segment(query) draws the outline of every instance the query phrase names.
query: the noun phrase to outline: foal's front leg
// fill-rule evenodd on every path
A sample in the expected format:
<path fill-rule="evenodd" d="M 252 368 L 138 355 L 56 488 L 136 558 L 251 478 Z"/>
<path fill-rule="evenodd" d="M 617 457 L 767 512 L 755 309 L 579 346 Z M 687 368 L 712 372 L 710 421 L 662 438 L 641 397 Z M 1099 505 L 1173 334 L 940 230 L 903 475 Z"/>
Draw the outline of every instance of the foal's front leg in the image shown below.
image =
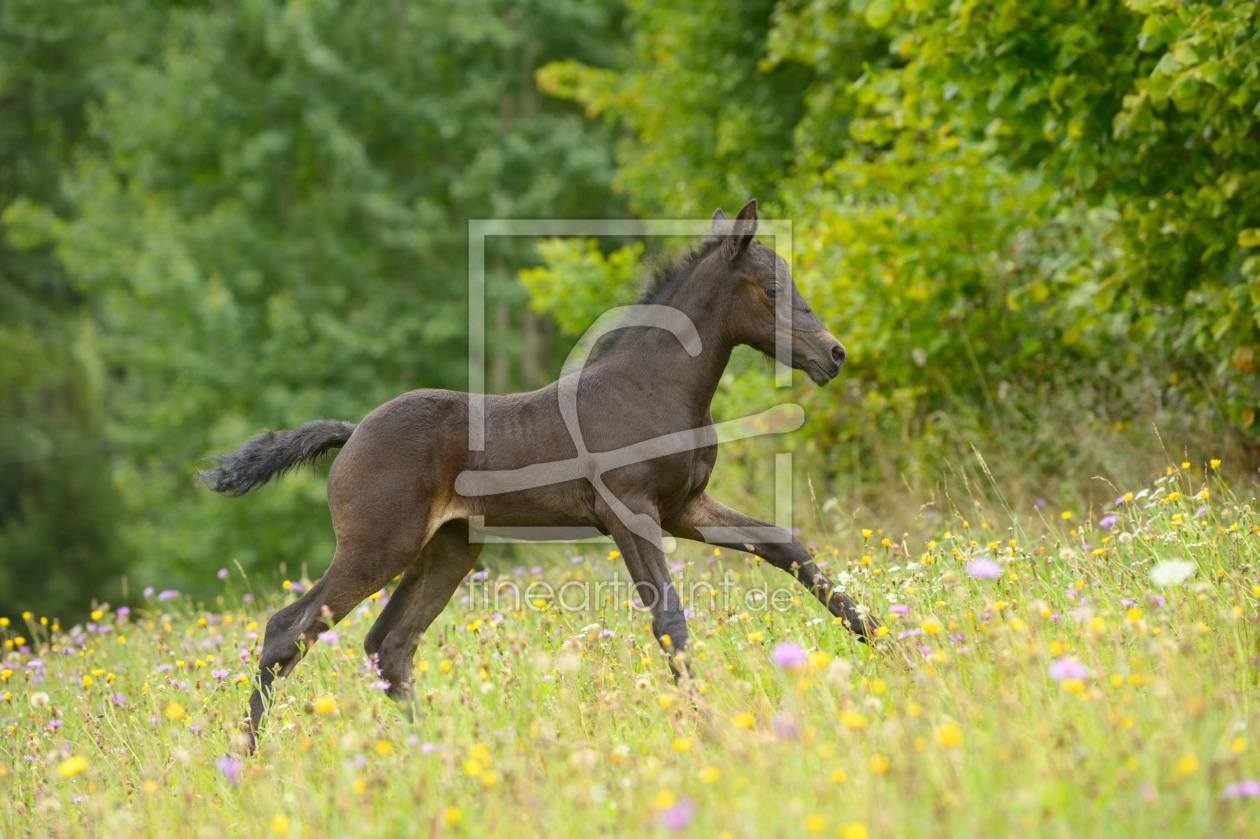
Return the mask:
<path fill-rule="evenodd" d="M 634 582 L 639 599 L 651 609 L 653 634 L 669 656 L 670 667 L 676 682 L 691 675 L 683 655 L 688 642 L 688 630 L 680 599 L 672 582 L 659 537 L 654 541 L 643 538 L 624 526 L 619 520 L 609 521 L 607 526 L 622 556 L 627 570 Z"/>
<path fill-rule="evenodd" d="M 671 534 L 692 540 L 752 553 L 793 576 L 825 606 L 833 616 L 840 618 L 845 626 L 867 643 L 874 642 L 876 630 L 882 625 L 868 611 L 836 588 L 834 584 L 818 567 L 803 545 L 784 529 L 759 520 L 728 507 L 705 493 L 701 493 L 688 501 L 684 507 L 665 522 L 665 527 Z"/>

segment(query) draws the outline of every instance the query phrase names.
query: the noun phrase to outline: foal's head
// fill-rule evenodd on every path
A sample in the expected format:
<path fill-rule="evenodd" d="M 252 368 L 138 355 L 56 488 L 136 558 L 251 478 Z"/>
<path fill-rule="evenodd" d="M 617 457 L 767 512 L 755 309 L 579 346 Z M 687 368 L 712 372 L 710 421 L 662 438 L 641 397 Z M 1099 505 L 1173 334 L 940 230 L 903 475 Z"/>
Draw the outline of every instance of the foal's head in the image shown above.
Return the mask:
<path fill-rule="evenodd" d="M 711 267 L 724 285 L 725 313 L 730 337 L 737 343 L 748 345 L 772 357 L 776 357 L 776 339 L 782 330 L 790 342 L 791 353 L 790 366 L 803 371 L 818 385 L 825 385 L 839 373 L 846 357 L 845 349 L 802 298 L 784 259 L 765 245 L 755 240 L 757 225 L 756 200 L 750 200 L 739 212 L 733 221 L 719 208 L 712 216 L 712 235 L 722 242 L 707 259 L 717 261 Z"/>

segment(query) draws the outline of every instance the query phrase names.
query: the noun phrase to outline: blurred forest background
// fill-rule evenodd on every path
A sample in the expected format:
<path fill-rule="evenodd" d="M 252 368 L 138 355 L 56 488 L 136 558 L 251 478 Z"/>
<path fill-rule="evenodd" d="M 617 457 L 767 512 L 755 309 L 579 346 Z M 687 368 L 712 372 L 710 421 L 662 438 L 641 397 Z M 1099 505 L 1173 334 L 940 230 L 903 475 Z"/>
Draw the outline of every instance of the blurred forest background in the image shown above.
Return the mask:
<path fill-rule="evenodd" d="M 1117 483 L 1148 478 L 1169 459 L 1223 457 L 1236 480 L 1252 482 L 1257 464 L 1260 327 L 1260 24 L 1252 0 L 626 0 L 357 0 L 4 0 L 0 19 L 0 612 L 80 613 L 95 599 L 135 599 L 141 586 L 207 588 L 216 569 L 237 562 L 250 574 L 319 574 L 332 554 L 322 471 L 305 471 L 237 503 L 198 489 L 192 479 L 202 453 L 321 416 L 356 420 L 381 402 L 413 387 L 466 385 L 467 221 L 473 218 L 699 218 L 757 196 L 763 216 L 794 220 L 794 270 L 803 293 L 851 351 L 845 375 L 823 391 L 802 380 L 791 395 L 808 409 L 795 463 L 816 493 L 815 522 L 832 536 L 857 522 L 906 530 L 957 481 L 1023 509 L 1039 500 L 1084 514 Z M 664 243 L 500 240 L 491 247 L 489 390 L 534 388 L 553 378 L 573 339 L 605 306 L 633 300 L 645 260 Z M 714 491 L 769 515 L 765 442 L 724 453 Z M 715 409 L 720 419 L 780 402 L 767 361 L 739 355 Z M 995 479 L 978 485 L 979 452 Z"/>

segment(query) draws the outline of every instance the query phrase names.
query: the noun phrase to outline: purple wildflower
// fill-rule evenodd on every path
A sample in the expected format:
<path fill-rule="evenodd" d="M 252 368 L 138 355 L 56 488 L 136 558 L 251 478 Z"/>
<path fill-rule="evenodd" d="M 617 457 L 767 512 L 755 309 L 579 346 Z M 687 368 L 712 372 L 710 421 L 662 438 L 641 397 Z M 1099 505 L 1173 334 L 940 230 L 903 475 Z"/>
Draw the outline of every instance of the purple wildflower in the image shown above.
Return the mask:
<path fill-rule="evenodd" d="M 230 785 L 235 786 L 239 784 L 239 773 L 243 766 L 243 761 L 239 757 L 232 755 L 225 755 L 216 760 L 214 765 L 224 776 Z"/>
<path fill-rule="evenodd" d="M 1157 606 L 1162 607 L 1167 604 L 1164 595 L 1153 593 L 1147 595 L 1147 600 Z"/>
<path fill-rule="evenodd" d="M 673 806 L 659 812 L 657 817 L 659 825 L 663 828 L 672 832 L 683 831 L 693 821 L 696 811 L 696 806 L 690 798 L 685 798 Z"/>
<path fill-rule="evenodd" d="M 226 669 L 215 669 L 211 671 L 211 676 L 217 680 L 221 680 L 227 677 L 230 673 L 230 671 Z"/>
<path fill-rule="evenodd" d="M 784 641 L 776 645 L 772 651 L 772 659 L 777 666 L 788 669 L 798 669 L 804 667 L 807 662 L 805 651 L 798 645 L 790 641 Z"/>
<path fill-rule="evenodd" d="M 253 593 L 245 593 L 242 597 L 242 603 L 247 604 L 252 603 L 255 599 Z"/>
<path fill-rule="evenodd" d="M 336 643 L 339 639 L 339 633 L 335 630 L 328 630 L 328 631 L 317 633 L 317 639 L 321 642 L 331 644 Z"/>
<path fill-rule="evenodd" d="M 1037 498 L 1034 503 L 1035 508 L 1040 510 L 1045 507 L 1047 502 L 1044 498 Z"/>
<path fill-rule="evenodd" d="M 165 590 L 159 593 L 157 598 L 159 602 L 162 602 L 176 598 L 180 595 L 177 590 Z"/>
<path fill-rule="evenodd" d="M 1204 515 L 1207 511 L 1207 507 L 1200 507 L 1195 510 L 1194 516 L 1196 518 Z"/>
<path fill-rule="evenodd" d="M 1253 779 L 1248 779 L 1229 784 L 1223 789 L 1222 797 L 1227 798 L 1251 798 L 1260 796 L 1260 781 Z"/>
<path fill-rule="evenodd" d="M 381 679 L 373 682 L 368 686 L 371 688 L 377 690 L 385 691 L 390 689 L 391 685 L 389 681 Z"/>
<path fill-rule="evenodd" d="M 889 606 L 889 612 L 896 615 L 905 615 L 909 613 L 909 607 L 903 604 L 894 604 Z"/>
<path fill-rule="evenodd" d="M 1056 681 L 1062 681 L 1068 679 L 1085 680 L 1089 675 L 1089 670 L 1077 659 L 1069 657 L 1065 657 L 1054 660 L 1050 665 L 1048 670 L 1050 677 Z"/>
<path fill-rule="evenodd" d="M 971 561 L 967 565 L 967 573 L 972 577 L 977 579 L 990 580 L 997 579 L 1000 575 L 1002 570 L 1000 565 L 995 560 L 984 558 Z"/>
<path fill-rule="evenodd" d="M 153 596 L 155 590 L 153 586 L 147 586 L 143 591 L 143 598 L 147 599 Z"/>
<path fill-rule="evenodd" d="M 800 728 L 798 724 L 792 717 L 783 714 L 779 714 L 772 718 L 771 723 L 772 728 L 779 737 L 786 740 L 796 738 L 800 733 Z"/>
<path fill-rule="evenodd" d="M 225 566 L 224 568 L 220 568 L 217 572 L 217 577 L 220 579 L 225 579 L 228 575 L 228 570 Z"/>
<path fill-rule="evenodd" d="M 429 754 L 435 752 L 439 752 L 443 751 L 443 747 L 438 744 L 428 742 L 420 743 L 420 750 L 421 754 Z"/>
<path fill-rule="evenodd" d="M 1099 526 L 1105 529 L 1111 528 L 1117 521 L 1117 516 L 1113 514 L 1103 517 L 1099 522 Z"/>
<path fill-rule="evenodd" d="M 118 617 L 124 617 L 130 614 L 131 610 L 128 606 L 122 606 L 117 609 L 116 613 Z"/>

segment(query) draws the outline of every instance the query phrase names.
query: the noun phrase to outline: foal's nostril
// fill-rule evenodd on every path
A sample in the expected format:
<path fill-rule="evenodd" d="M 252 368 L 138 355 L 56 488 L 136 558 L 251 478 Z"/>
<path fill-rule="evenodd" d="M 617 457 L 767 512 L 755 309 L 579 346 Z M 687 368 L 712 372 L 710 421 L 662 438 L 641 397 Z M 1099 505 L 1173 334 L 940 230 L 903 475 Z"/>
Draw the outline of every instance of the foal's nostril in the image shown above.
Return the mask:
<path fill-rule="evenodd" d="M 834 362 L 838 364 L 843 364 L 846 357 L 846 351 L 841 345 L 834 345 L 831 350 L 831 356 Z"/>

